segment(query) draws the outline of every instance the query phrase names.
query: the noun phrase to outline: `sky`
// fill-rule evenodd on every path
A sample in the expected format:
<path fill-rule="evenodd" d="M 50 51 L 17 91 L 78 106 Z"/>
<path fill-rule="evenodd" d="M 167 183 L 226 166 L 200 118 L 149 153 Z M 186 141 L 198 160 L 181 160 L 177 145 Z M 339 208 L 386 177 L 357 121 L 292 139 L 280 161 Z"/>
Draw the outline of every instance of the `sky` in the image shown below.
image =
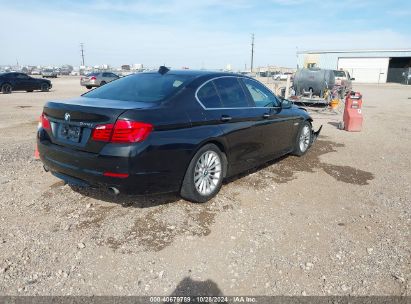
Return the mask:
<path fill-rule="evenodd" d="M 125 64 L 142 64 L 148 67 L 156 67 L 163 64 L 175 68 L 187 67 L 195 69 L 202 68 L 213 69 L 224 68 L 229 64 L 236 70 L 250 67 L 251 49 L 251 33 L 255 34 L 254 67 L 270 65 L 296 67 L 296 51 L 308 50 L 365 49 L 386 49 L 411 48 L 411 1 L 397 0 L 254 0 L 105 0 L 58 0 L 0 0 L 0 26 L 2 33 L 0 43 L 0 65 L 14 65 L 17 61 L 21 65 L 57 65 L 68 64 L 79 66 L 81 62 L 80 43 L 84 43 L 86 65 L 108 64 L 114 66 Z"/>

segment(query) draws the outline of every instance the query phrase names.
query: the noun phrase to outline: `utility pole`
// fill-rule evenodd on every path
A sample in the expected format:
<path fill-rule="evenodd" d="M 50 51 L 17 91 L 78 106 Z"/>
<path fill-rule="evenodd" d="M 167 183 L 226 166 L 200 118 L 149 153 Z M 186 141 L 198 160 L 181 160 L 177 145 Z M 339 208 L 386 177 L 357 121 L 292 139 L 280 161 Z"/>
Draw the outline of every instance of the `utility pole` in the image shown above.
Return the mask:
<path fill-rule="evenodd" d="M 80 43 L 81 51 L 82 62 L 82 66 L 85 66 L 84 57 L 84 43 Z"/>
<path fill-rule="evenodd" d="M 252 40 L 251 41 L 251 68 L 250 72 L 252 73 L 253 71 L 253 64 L 254 48 L 254 32 L 251 36 Z"/>

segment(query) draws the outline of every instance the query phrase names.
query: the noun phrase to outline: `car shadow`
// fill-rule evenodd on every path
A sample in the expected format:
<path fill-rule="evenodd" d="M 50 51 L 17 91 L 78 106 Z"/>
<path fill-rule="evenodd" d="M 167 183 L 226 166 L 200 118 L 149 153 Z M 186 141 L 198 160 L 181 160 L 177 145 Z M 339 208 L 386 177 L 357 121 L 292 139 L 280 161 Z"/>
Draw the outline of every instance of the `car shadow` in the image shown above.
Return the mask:
<path fill-rule="evenodd" d="M 340 122 L 328 122 L 328 124 L 333 126 L 337 128 L 338 129 L 340 129 Z"/>
<path fill-rule="evenodd" d="M 203 296 L 210 297 L 223 296 L 223 293 L 215 282 L 211 280 L 201 281 L 197 281 L 193 280 L 189 277 L 185 277 L 185 278 L 181 280 L 174 291 L 169 296 Z M 204 303 L 212 303 L 204 299 L 205 300 L 200 302 Z M 190 303 L 197 303 L 197 299 L 193 299 L 194 302 Z M 222 302 L 218 301 L 221 303 L 225 303 L 227 302 Z"/>
<path fill-rule="evenodd" d="M 174 203 L 181 199 L 178 195 L 174 193 L 160 194 L 136 195 L 130 195 L 121 193 L 117 195 L 111 194 L 108 190 L 101 188 L 95 188 L 81 187 L 70 185 L 72 190 L 82 195 L 93 199 L 116 204 L 126 207 L 143 208 L 147 208 Z"/>
<path fill-rule="evenodd" d="M 227 178 L 223 181 L 223 185 L 224 185 L 228 184 L 252 174 L 262 170 L 273 165 L 282 161 L 290 156 L 290 154 L 286 154 L 286 155 L 280 157 L 269 161 L 265 163 L 247 170 L 245 171 Z"/>
<path fill-rule="evenodd" d="M 82 187 L 71 185 L 72 190 L 84 196 L 90 197 L 90 198 L 106 202 L 120 205 L 124 207 L 144 208 L 148 208 L 163 205 L 171 204 L 183 199 L 176 193 L 150 194 L 143 195 L 127 194 L 122 193 L 115 195 L 104 188 L 96 188 Z M 261 165 L 225 179 L 223 182 L 223 186 L 229 184 L 256 172 L 257 172 L 275 164 L 289 157 L 289 155 L 285 155 L 279 158 L 269 161 Z"/>
<path fill-rule="evenodd" d="M 47 93 L 54 92 L 54 90 L 50 89 L 49 91 L 33 90 L 32 92 L 28 92 L 23 90 L 24 91 L 13 91 L 9 94 L 5 94 L 1 93 L 1 95 L 6 95 L 21 94 L 25 94 L 42 93 Z"/>

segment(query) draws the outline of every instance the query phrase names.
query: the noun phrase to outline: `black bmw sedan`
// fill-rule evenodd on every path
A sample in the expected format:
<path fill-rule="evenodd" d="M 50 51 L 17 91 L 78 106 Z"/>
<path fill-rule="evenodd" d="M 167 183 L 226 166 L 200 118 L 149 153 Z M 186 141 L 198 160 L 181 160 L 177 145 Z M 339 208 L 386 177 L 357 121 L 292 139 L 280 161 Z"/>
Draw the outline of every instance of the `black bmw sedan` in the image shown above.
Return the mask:
<path fill-rule="evenodd" d="M 42 113 L 42 125 L 39 129 L 37 141 L 41 159 L 45 169 L 68 183 L 83 186 L 103 186 L 116 193 L 122 192 L 139 194 L 154 193 L 179 192 L 183 198 L 195 202 L 206 202 L 218 193 L 224 179 L 288 153 L 302 155 L 307 151 L 319 132 L 313 132 L 310 117 L 306 111 L 295 106 L 286 100 L 280 100 L 265 86 L 252 78 L 236 74 L 205 71 L 176 71 L 161 67 L 159 72 L 149 72 L 132 75 L 114 81 L 74 99 L 47 102 Z"/>
<path fill-rule="evenodd" d="M 11 91 L 23 91 L 32 92 L 35 90 L 40 90 L 45 92 L 51 89 L 52 85 L 50 80 L 34 78 L 27 75 L 27 74 L 16 72 L 10 72 L 8 73 L 0 73 L 0 89 L 3 94 L 8 94 L 13 92 Z"/>

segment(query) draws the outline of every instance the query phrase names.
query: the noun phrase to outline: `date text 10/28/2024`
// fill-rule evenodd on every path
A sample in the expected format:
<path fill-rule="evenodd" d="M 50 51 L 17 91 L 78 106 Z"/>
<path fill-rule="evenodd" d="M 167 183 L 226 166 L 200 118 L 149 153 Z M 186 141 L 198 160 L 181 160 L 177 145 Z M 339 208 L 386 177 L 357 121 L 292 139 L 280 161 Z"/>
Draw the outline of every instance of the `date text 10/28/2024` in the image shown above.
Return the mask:
<path fill-rule="evenodd" d="M 150 302 L 153 303 L 257 303 L 256 298 L 252 297 L 244 296 L 229 296 L 231 297 L 223 296 L 164 296 L 162 297 L 150 297 Z"/>

